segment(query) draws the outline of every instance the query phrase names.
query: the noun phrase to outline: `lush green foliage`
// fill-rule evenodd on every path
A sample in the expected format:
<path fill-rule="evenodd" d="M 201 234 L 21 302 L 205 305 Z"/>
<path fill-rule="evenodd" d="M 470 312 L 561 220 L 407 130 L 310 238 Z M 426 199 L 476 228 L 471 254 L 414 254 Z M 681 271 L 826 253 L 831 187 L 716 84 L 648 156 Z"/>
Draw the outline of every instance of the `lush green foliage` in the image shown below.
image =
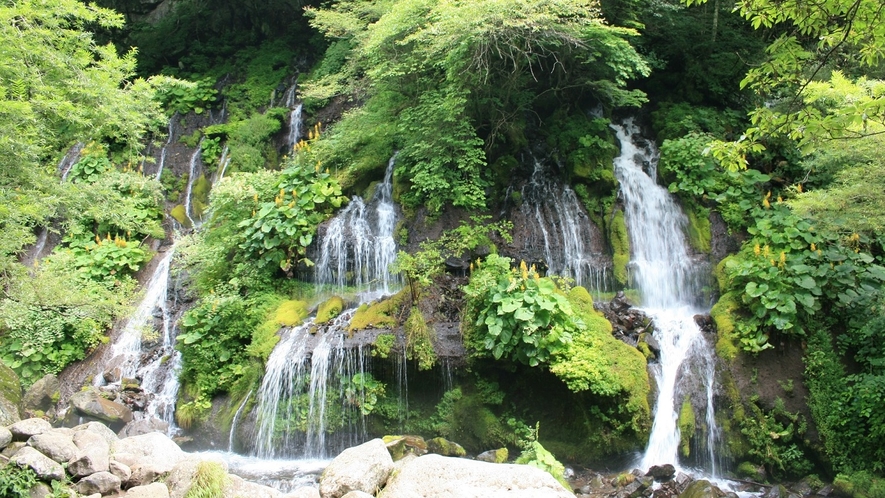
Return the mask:
<path fill-rule="evenodd" d="M 539 425 L 537 425 L 531 436 L 527 440 L 522 442 L 523 449 L 520 455 L 514 463 L 529 465 L 540 469 L 551 475 L 567 489 L 571 489 L 564 476 L 565 468 L 563 464 L 557 460 L 555 456 L 542 446 L 537 439 L 539 429 Z"/>
<path fill-rule="evenodd" d="M 533 366 L 548 362 L 552 356 L 562 350 L 572 339 L 572 335 L 578 328 L 568 299 L 558 290 L 555 281 L 547 277 L 540 277 L 534 269 L 529 270 L 523 261 L 519 270 L 510 269 L 511 259 L 492 254 L 473 271 L 470 282 L 464 289 L 468 310 L 465 315 L 466 334 L 465 341 L 480 355 L 490 355 L 496 359 L 507 358 L 513 361 Z"/>
<path fill-rule="evenodd" d="M 807 430 L 807 423 L 801 415 L 789 413 L 785 409 L 782 401 L 778 399 L 773 410 L 766 412 L 751 403 L 752 415 L 741 420 L 741 432 L 749 442 L 749 455 L 765 466 L 769 474 L 778 478 L 805 476 L 814 469 L 800 445 L 801 441 Z"/>
<path fill-rule="evenodd" d="M 625 89 L 628 80 L 647 73 L 648 68 L 626 40 L 634 32 L 604 25 L 593 2 L 500 0 L 472 4 L 431 2 L 426 0 L 371 3 L 360 0 L 339 1 L 327 10 L 310 9 L 313 25 L 331 37 L 352 42 L 352 56 L 339 72 L 318 80 L 308 88 L 308 94 L 323 98 L 347 90 L 341 83 L 345 78 L 363 73 L 369 85 L 369 99 L 363 112 L 348 118 L 393 123 L 391 130 L 400 149 L 397 174 L 410 183 L 401 200 L 412 206 L 425 204 L 434 212 L 448 204 L 474 209 L 485 205 L 484 189 L 490 179 L 486 171 L 487 152 L 496 145 L 520 136 L 525 125 L 523 116 L 546 94 L 562 102 L 587 90 L 608 105 L 637 105 L 645 100 L 640 92 Z M 331 161 L 344 167 L 361 151 L 349 149 L 344 157 L 333 157 Z M 340 131 L 361 135 L 359 128 L 342 123 Z M 335 136 L 335 142 L 362 142 Z M 335 44 L 332 49 L 338 54 L 343 46 Z"/>
<path fill-rule="evenodd" d="M 371 373 L 359 373 L 348 379 L 346 378 L 342 379 L 342 385 L 344 394 L 347 402 L 359 408 L 360 413 L 365 416 L 369 415 L 373 412 L 379 401 L 385 394 L 386 387 L 384 383 L 376 380 Z"/>
<path fill-rule="evenodd" d="M 445 232 L 438 239 L 423 241 L 420 245 L 420 250 L 413 255 L 401 250 L 390 270 L 394 273 L 401 273 L 407 278 L 413 302 L 417 303 L 421 290 L 431 284 L 433 279 L 443 273 L 445 260 L 450 257 L 473 259 L 474 253 L 479 247 L 486 247 L 494 253 L 496 249 L 491 237 L 496 233 L 503 240 L 508 243 L 512 242 L 511 230 L 512 223 L 505 220 L 489 223 L 490 216 L 474 215 L 469 222 L 463 221 L 459 227 Z"/>
<path fill-rule="evenodd" d="M 197 114 L 202 114 L 213 104 L 216 99 L 217 90 L 215 90 L 213 81 L 206 79 L 198 81 L 190 81 L 161 76 L 155 76 L 148 81 L 156 88 L 156 97 L 166 109 L 169 114 L 176 113 L 184 115 L 192 111 Z"/>
<path fill-rule="evenodd" d="M 279 192 L 270 200 L 264 196 L 253 196 L 254 213 L 251 217 L 240 222 L 238 226 L 242 231 L 239 247 L 247 258 L 255 258 L 260 266 L 277 266 L 287 272 L 300 263 L 312 264 L 306 257 L 306 248 L 311 244 L 318 224 L 323 221 L 345 200 L 335 179 L 327 173 L 321 172 L 318 163 L 312 167 L 296 162 L 281 172 L 276 183 Z"/>
<path fill-rule="evenodd" d="M 23 468 L 13 464 L 3 466 L 0 470 L 0 495 L 10 498 L 30 498 L 30 489 L 36 486 L 38 482 L 36 474 L 29 468 Z"/>

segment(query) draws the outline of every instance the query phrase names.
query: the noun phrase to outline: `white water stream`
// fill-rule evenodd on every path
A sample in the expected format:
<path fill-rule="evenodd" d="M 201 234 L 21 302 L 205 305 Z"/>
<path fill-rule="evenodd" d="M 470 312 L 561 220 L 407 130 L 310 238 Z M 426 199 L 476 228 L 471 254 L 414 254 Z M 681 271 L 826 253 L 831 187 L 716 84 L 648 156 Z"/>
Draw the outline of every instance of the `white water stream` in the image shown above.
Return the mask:
<path fill-rule="evenodd" d="M 687 396 L 697 399 L 698 393 L 691 393 L 681 387 L 690 384 L 693 376 L 707 388 L 700 394 L 707 399 L 704 407 L 693 406 L 696 412 L 700 407 L 706 412 L 705 427 L 707 434 L 714 437 L 717 432 L 712 412 L 714 364 L 707 344 L 693 316 L 707 311 L 700 306 L 701 284 L 708 268 L 692 258 L 688 252 L 685 234 L 687 219 L 667 190 L 655 183 L 657 154 L 653 145 L 640 138 L 638 129 L 630 120 L 614 127 L 621 144 L 621 153 L 615 160 L 615 173 L 620 183 L 625 206 L 626 221 L 630 235 L 632 257 L 629 270 L 632 284 L 641 292 L 642 310 L 654 320 L 655 336 L 661 347 L 659 363 L 653 367 L 658 393 L 652 430 L 648 446 L 639 466 L 644 470 L 653 465 L 670 464 L 679 465 L 680 432 L 678 426 L 679 410 Z M 714 458 L 704 470 L 715 475 Z M 707 449 L 712 454 L 716 441 L 708 441 Z"/>

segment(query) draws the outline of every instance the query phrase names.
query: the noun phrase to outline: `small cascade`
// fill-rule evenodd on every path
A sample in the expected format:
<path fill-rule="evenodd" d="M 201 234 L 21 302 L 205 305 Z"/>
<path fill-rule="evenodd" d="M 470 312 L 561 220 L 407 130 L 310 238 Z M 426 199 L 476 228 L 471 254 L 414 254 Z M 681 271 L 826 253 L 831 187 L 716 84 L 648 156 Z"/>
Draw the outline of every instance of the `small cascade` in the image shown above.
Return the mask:
<path fill-rule="evenodd" d="M 86 145 L 82 142 L 78 142 L 70 148 L 60 162 L 57 168 L 62 183 L 65 182 L 73 166 L 79 161 L 81 152 Z"/>
<path fill-rule="evenodd" d="M 254 391 L 250 390 L 246 396 L 240 404 L 232 420 L 231 424 L 231 428 L 229 436 L 228 452 L 233 452 L 234 442 L 236 431 L 237 425 L 242 412 L 252 395 Z"/>
<path fill-rule="evenodd" d="M 138 365 L 142 351 L 142 345 L 143 335 L 153 330 L 155 310 L 161 310 L 163 322 L 164 345 L 171 334 L 171 326 L 166 305 L 168 291 L 169 271 L 174 252 L 170 249 L 158 263 L 151 278 L 145 288 L 145 294 L 135 311 L 131 316 L 111 348 L 111 359 L 110 364 L 119 368 L 120 376 L 117 381 L 123 378 L 135 378 L 138 371 Z M 100 382 L 102 375 L 96 375 L 96 381 Z"/>
<path fill-rule="evenodd" d="M 534 169 L 529 181 L 521 190 L 523 200 L 519 210 L 528 223 L 530 236 L 523 242 L 526 249 L 543 247 L 543 261 L 547 266 L 547 273 L 573 278 L 576 284 L 598 292 L 608 290 L 610 286 L 607 264 L 602 257 L 602 247 L 594 247 L 594 240 L 601 240 L 591 230 L 599 231 L 590 221 L 573 190 L 553 175 L 545 161 L 533 157 Z"/>
<path fill-rule="evenodd" d="M 169 121 L 168 128 L 168 137 L 161 150 L 158 164 L 158 168 L 155 177 L 156 181 L 160 181 L 164 167 L 168 148 L 173 142 L 175 134 L 175 126 L 179 116 L 177 112 L 172 115 Z"/>
<path fill-rule="evenodd" d="M 621 185 L 632 252 L 629 277 L 641 294 L 643 309 L 654 321 L 656 338 L 661 345 L 660 360 L 654 367 L 658 393 L 652 430 L 648 446 L 641 462 L 641 468 L 667 463 L 678 464 L 679 435 L 678 414 L 685 399 L 689 399 L 694 409 L 706 411 L 707 433 L 715 437 L 717 433 L 712 411 L 713 373 L 713 360 L 701 331 L 694 319 L 694 315 L 705 311 L 699 300 L 705 275 L 710 271 L 707 265 L 692 258 L 687 249 L 685 230 L 687 219 L 668 191 L 655 182 L 657 153 L 653 145 L 640 138 L 638 129 L 630 120 L 621 125 L 613 125 L 621 144 L 621 153 L 615 160 L 615 173 Z M 715 466 L 707 465 L 704 471 L 715 472 Z M 707 445 L 711 452 L 717 443 L 713 441 Z M 699 389 L 689 387 L 696 384 L 705 386 Z M 704 403 L 697 403 L 699 396 Z"/>
<path fill-rule="evenodd" d="M 318 286 L 331 285 L 341 289 L 349 285 L 357 286 L 366 301 L 389 293 L 399 281 L 387 270 L 396 257 L 396 244 L 393 236 L 396 223 L 395 207 L 391 198 L 392 188 L 392 177 L 396 154 L 389 161 L 383 182 L 377 186 L 374 194 L 368 206 L 360 197 L 355 196 L 347 206 L 328 225 L 320 246 L 320 254 L 315 267 L 315 281 Z"/>
<path fill-rule="evenodd" d="M 193 188 L 198 174 L 202 168 L 201 154 L 202 150 L 202 139 L 191 157 L 189 163 L 189 175 L 185 193 L 184 201 L 185 213 L 193 228 L 199 226 L 200 217 L 194 215 L 192 206 L 193 202 Z"/>
<path fill-rule="evenodd" d="M 259 458 L 301 457 L 326 458 L 346 447 L 365 440 L 365 423 L 359 411 L 361 395 L 352 381 L 354 376 L 367 371 L 369 358 L 366 345 L 344 348 L 347 326 L 355 310 L 351 308 L 313 334 L 310 329 L 318 327 L 310 322 L 288 330 L 269 357 L 264 378 L 258 393 L 257 420 L 257 433 L 254 450 Z"/>
<path fill-rule="evenodd" d="M 213 180 L 213 185 L 216 184 L 224 178 L 224 175 L 228 166 L 231 161 L 229 147 L 225 145 L 220 156 L 219 163 L 216 176 Z"/>
<path fill-rule="evenodd" d="M 301 130 L 303 122 L 302 115 L 303 104 L 299 102 L 290 112 L 289 121 L 289 131 L 287 139 L 287 151 L 291 152 L 293 148 L 298 142 L 301 135 Z"/>

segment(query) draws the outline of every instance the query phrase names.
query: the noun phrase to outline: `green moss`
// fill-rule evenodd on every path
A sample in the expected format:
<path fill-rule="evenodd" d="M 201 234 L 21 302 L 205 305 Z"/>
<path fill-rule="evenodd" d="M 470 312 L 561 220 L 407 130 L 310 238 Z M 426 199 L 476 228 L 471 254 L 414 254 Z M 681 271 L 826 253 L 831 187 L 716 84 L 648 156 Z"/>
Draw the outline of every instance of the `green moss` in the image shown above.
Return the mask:
<path fill-rule="evenodd" d="M 319 305 L 314 323 L 321 324 L 329 322 L 332 319 L 338 316 L 343 310 L 345 306 L 344 300 L 338 296 L 333 296 Z"/>
<path fill-rule="evenodd" d="M 505 447 L 494 450 L 495 463 L 506 463 L 509 458 L 509 450 Z"/>
<path fill-rule="evenodd" d="M 182 226 L 186 228 L 190 228 L 192 224 L 186 213 L 186 209 L 184 205 L 177 205 L 170 210 L 170 215 Z"/>
<path fill-rule="evenodd" d="M 710 314 L 716 325 L 718 337 L 716 345 L 716 350 L 719 357 L 727 361 L 733 361 L 739 352 L 735 330 L 736 311 L 740 308 L 737 293 L 727 293 L 722 295 L 715 305 L 711 309 Z"/>
<path fill-rule="evenodd" d="M 592 300 L 585 290 L 573 290 L 568 294 L 573 310 L 577 311 L 584 325 L 583 329 L 575 334 L 572 342 L 554 356 L 551 362 L 550 371 L 563 381 L 572 392 L 589 391 L 598 396 L 622 399 L 631 429 L 638 433 L 646 432 L 650 424 L 650 407 L 648 401 L 650 387 L 645 356 L 638 350 L 616 339 L 611 335 L 612 329 L 611 323 L 592 307 Z"/>
<path fill-rule="evenodd" d="M 726 267 L 728 263 L 736 258 L 736 255 L 729 255 L 723 259 L 714 267 L 713 274 L 718 284 L 720 293 L 725 293 L 730 285 L 726 271 Z"/>
<path fill-rule="evenodd" d="M 20 380 L 17 374 L 10 368 L 2 362 L 0 362 L 0 396 L 17 406 L 21 403 L 22 395 L 22 388 Z"/>
<path fill-rule="evenodd" d="M 417 306 L 413 306 L 410 312 L 409 316 L 404 325 L 404 329 L 406 336 L 406 345 L 407 357 L 411 360 L 417 360 L 419 370 L 427 370 L 431 369 L 437 360 L 437 356 L 433 346 L 432 337 L 432 329 L 428 327 L 423 315 Z"/>
<path fill-rule="evenodd" d="M 441 437 L 437 437 L 427 441 L 427 447 L 429 452 L 444 456 L 461 457 L 466 456 L 466 450 L 460 445 Z"/>
<path fill-rule="evenodd" d="M 222 496 L 224 489 L 230 478 L 220 462 L 213 461 L 202 461 L 197 464 L 196 472 L 190 488 L 183 498 L 217 498 Z"/>
<path fill-rule="evenodd" d="M 709 220 L 709 210 L 702 208 L 690 209 L 686 209 L 686 214 L 689 222 L 688 227 L 689 242 L 696 251 L 703 253 L 709 253 L 711 249 L 711 224 Z"/>
<path fill-rule="evenodd" d="M 613 252 L 613 272 L 615 280 L 622 285 L 626 285 L 628 280 L 627 266 L 630 258 L 630 246 L 629 237 L 625 220 L 624 213 L 619 210 L 614 215 L 611 221 L 609 237 Z"/>
<path fill-rule="evenodd" d="M 677 424 L 680 431 L 680 453 L 685 457 L 690 456 L 690 444 L 696 428 L 696 423 L 694 411 L 690 400 L 687 396 L 683 402 L 681 407 Z"/>
<path fill-rule="evenodd" d="M 290 327 L 295 326 L 301 323 L 309 314 L 306 302 L 298 300 L 286 300 L 276 310 L 274 319 L 279 326 Z"/>
<path fill-rule="evenodd" d="M 764 469 L 750 462 L 744 461 L 739 464 L 736 470 L 737 476 L 757 482 L 763 482 L 765 479 L 765 474 Z"/>
<path fill-rule="evenodd" d="M 639 340 L 637 344 L 637 348 L 645 357 L 647 361 L 651 361 L 655 358 L 655 354 L 651 350 L 645 338 L 649 334 L 640 334 Z"/>
<path fill-rule="evenodd" d="M 353 332 L 370 328 L 391 328 L 397 325 L 398 321 L 396 317 L 398 313 L 402 310 L 404 300 L 408 295 L 408 287 L 393 296 L 370 304 L 361 305 L 355 313 L 348 328 L 349 332 Z"/>

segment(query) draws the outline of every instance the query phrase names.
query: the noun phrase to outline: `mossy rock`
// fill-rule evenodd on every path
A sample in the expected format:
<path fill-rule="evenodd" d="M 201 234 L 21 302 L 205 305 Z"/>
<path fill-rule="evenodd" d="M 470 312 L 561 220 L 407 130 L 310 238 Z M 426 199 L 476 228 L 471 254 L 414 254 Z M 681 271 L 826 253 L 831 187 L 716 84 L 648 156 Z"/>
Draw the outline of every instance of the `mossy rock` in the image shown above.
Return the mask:
<path fill-rule="evenodd" d="M 423 455 L 428 453 L 428 444 L 423 437 L 414 435 L 387 435 L 382 438 L 393 460 L 397 461 L 409 454 L 413 454 L 418 456 Z"/>
<path fill-rule="evenodd" d="M 184 205 L 177 205 L 172 208 L 169 214 L 173 218 L 183 227 L 188 228 L 192 226 L 191 222 L 187 215 L 186 210 Z"/>
<path fill-rule="evenodd" d="M 306 302 L 298 300 L 288 300 L 279 305 L 275 313 L 275 320 L 280 326 L 289 327 L 295 326 L 301 323 L 309 315 Z"/>
<path fill-rule="evenodd" d="M 710 314 L 716 326 L 718 339 L 715 348 L 718 356 L 723 359 L 730 362 L 734 360 L 739 352 L 738 345 L 738 340 L 735 329 L 735 320 L 739 318 L 735 313 L 740 309 L 739 296 L 734 292 L 723 294 L 712 308 Z"/>
<path fill-rule="evenodd" d="M 466 452 L 464 448 L 457 443 L 453 442 L 441 437 L 437 437 L 427 441 L 427 448 L 430 453 L 438 454 L 443 456 L 460 457 L 466 456 Z"/>
<path fill-rule="evenodd" d="M 702 253 L 709 254 L 711 249 L 711 224 L 709 218 L 709 214 L 704 212 L 708 210 L 702 208 L 694 209 L 689 208 L 685 210 L 688 220 L 688 230 L 689 242 L 693 249 Z"/>
<path fill-rule="evenodd" d="M 753 462 L 744 461 L 739 464 L 736 470 L 737 475 L 740 477 L 757 482 L 764 482 L 766 478 L 766 473 L 764 467 L 751 463 Z"/>
<path fill-rule="evenodd" d="M 333 296 L 319 305 L 314 323 L 319 324 L 327 323 L 328 322 L 339 315 L 344 310 L 345 304 L 344 300 L 338 296 Z"/>
<path fill-rule="evenodd" d="M 20 406 L 22 399 L 22 387 L 19 376 L 10 368 L 0 361 L 0 426 L 7 426 L 20 420 Z"/>
<path fill-rule="evenodd" d="M 348 330 L 351 332 L 373 328 L 377 329 L 382 328 L 391 328 L 396 326 L 398 322 L 396 315 L 401 311 L 404 300 L 408 295 L 407 293 L 408 289 L 406 288 L 393 296 L 370 304 L 364 304 L 359 307 L 351 320 Z"/>
<path fill-rule="evenodd" d="M 609 237 L 613 252 L 613 274 L 616 281 L 622 285 L 626 285 L 628 281 L 628 275 L 627 268 L 630 258 L 630 242 L 624 215 L 623 211 L 618 210 L 614 215 L 611 221 Z"/>
<path fill-rule="evenodd" d="M 509 458 L 509 453 L 508 448 L 504 447 L 499 449 L 489 450 L 476 456 L 476 460 L 482 461 L 490 463 L 505 463 Z"/>
<path fill-rule="evenodd" d="M 690 456 L 690 446 L 691 440 L 694 435 L 696 427 L 696 421 L 694 411 L 690 400 L 687 396 L 683 402 L 680 411 L 677 424 L 680 431 L 680 453 L 685 457 Z"/>

